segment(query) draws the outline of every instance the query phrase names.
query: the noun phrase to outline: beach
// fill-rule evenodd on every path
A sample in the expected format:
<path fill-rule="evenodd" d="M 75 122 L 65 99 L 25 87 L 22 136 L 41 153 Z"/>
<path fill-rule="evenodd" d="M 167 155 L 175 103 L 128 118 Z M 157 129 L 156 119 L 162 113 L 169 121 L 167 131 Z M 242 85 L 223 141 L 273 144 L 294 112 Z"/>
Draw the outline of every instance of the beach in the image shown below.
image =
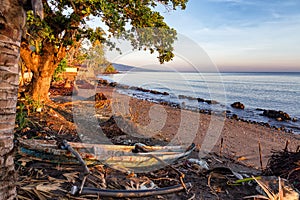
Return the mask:
<path fill-rule="evenodd" d="M 23 153 L 16 160 L 19 177 L 18 186 L 18 194 L 30 198 L 34 197 L 36 193 L 28 193 L 38 190 L 38 195 L 45 194 L 47 198 L 94 199 L 99 198 L 98 194 L 75 197 L 69 193 L 71 187 L 75 185 L 80 186 L 83 182 L 85 187 L 107 189 L 117 192 L 121 190 L 133 190 L 140 189 L 140 186 L 150 182 L 161 189 L 178 185 L 182 187 L 182 181 L 189 187 L 184 191 L 162 195 L 154 195 L 143 199 L 241 199 L 246 196 L 258 194 L 254 183 L 233 185 L 236 180 L 253 176 L 265 176 L 270 168 L 268 164 L 272 151 L 281 152 L 286 148 L 286 142 L 289 141 L 286 152 L 295 152 L 299 144 L 299 135 L 289 133 L 264 126 L 226 117 L 225 113 L 202 113 L 180 108 L 167 102 L 154 102 L 132 97 L 124 94 L 120 94 L 116 88 L 117 84 L 105 85 L 101 84 L 96 87 L 88 82 L 80 82 L 77 92 L 72 94 L 72 88 L 54 87 L 50 90 L 52 102 L 47 103 L 40 112 L 33 112 L 28 116 L 31 123 L 16 133 L 17 139 L 26 140 L 31 144 L 31 140 L 44 140 L 55 142 L 59 144 L 64 140 L 70 142 L 99 144 L 130 145 L 138 144 L 163 147 L 168 146 L 174 146 L 187 149 L 195 144 L 195 148 L 187 158 L 165 162 L 153 169 L 140 172 L 119 170 L 112 166 L 108 166 L 105 162 L 98 165 L 87 165 L 91 173 L 84 178 L 82 173 L 83 167 L 78 164 L 67 164 L 65 160 L 60 158 L 58 162 L 48 157 L 42 159 L 34 157 L 42 154 L 35 155 Z M 51 186 L 56 185 L 56 190 L 49 192 L 40 187 L 41 183 Z M 299 180 L 297 173 L 290 179 L 294 184 Z M 132 159 L 132 165 L 137 167 L 141 164 Z M 262 167 L 260 163 L 259 143 L 261 149 Z M 271 179 L 275 180 L 278 175 L 272 174 Z M 284 169 L 290 171 L 294 168 L 287 168 L 286 163 Z M 17 142 L 18 153 L 22 150 Z M 154 157 L 159 152 L 153 152 Z M 297 167 L 292 162 L 291 167 Z M 119 165 L 122 167 L 122 160 Z"/>
<path fill-rule="evenodd" d="M 233 119 L 223 116 L 211 114 L 205 114 L 177 108 L 161 103 L 155 103 L 135 98 L 116 92 L 115 88 L 106 86 L 96 89 L 110 100 L 113 109 L 100 109 L 96 112 L 107 118 L 120 115 L 127 119 L 127 122 L 133 123 L 136 127 L 135 131 L 140 133 L 143 137 L 149 138 L 153 137 L 171 144 L 181 144 L 188 145 L 188 143 L 193 142 L 196 144 L 198 150 L 201 150 L 201 155 L 207 149 L 211 149 L 211 152 L 228 156 L 242 163 L 260 170 L 260 163 L 259 142 L 261 147 L 262 161 L 263 167 L 265 167 L 269 158 L 273 151 L 280 151 L 284 149 L 287 143 L 290 150 L 295 151 L 300 144 L 300 135 L 286 132 L 258 124 L 246 122 L 237 119 Z M 209 136 L 213 143 L 207 143 Z M 124 105 L 129 108 L 124 110 Z M 221 146 L 221 139 L 223 142 Z"/>

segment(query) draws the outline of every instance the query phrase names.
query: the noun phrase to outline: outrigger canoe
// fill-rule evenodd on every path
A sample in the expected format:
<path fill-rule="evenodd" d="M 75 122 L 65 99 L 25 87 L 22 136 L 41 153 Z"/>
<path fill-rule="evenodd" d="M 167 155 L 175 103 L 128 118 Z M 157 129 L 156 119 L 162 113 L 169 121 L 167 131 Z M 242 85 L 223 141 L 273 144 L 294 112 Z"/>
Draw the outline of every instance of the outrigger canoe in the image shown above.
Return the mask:
<path fill-rule="evenodd" d="M 177 146 L 149 146 L 139 143 L 132 146 L 103 144 L 92 144 L 68 142 L 71 147 L 78 152 L 81 157 L 85 162 L 88 165 L 104 164 L 121 171 L 145 172 L 146 170 L 157 169 L 161 168 L 178 160 L 187 157 L 195 148 L 194 143 L 187 147 Z M 19 153 L 24 156 L 28 156 L 32 159 L 47 162 L 66 164 L 80 164 L 77 158 L 63 146 L 59 146 L 55 140 L 39 140 L 33 139 L 29 140 L 22 139 L 18 139 L 19 143 Z"/>

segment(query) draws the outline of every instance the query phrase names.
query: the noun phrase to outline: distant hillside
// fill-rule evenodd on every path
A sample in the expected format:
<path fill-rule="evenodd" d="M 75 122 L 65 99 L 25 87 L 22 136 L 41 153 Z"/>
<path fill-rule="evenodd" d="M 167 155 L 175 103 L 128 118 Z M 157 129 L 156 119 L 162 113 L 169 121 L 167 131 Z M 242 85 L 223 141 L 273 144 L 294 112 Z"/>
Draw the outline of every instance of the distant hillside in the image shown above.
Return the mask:
<path fill-rule="evenodd" d="M 114 68 L 120 72 L 136 71 L 137 72 L 195 72 L 197 71 L 193 68 L 189 67 L 184 68 L 174 67 L 168 67 L 161 65 L 153 65 L 153 67 L 149 69 L 150 68 L 144 68 L 131 66 L 117 63 L 113 63 Z"/>
<path fill-rule="evenodd" d="M 148 71 L 154 71 L 156 70 L 145 69 L 131 66 L 122 64 L 115 63 L 111 64 L 115 67 L 114 68 L 120 72 L 135 71 L 145 71 L 143 72 Z"/>
<path fill-rule="evenodd" d="M 121 71 L 130 71 L 135 69 L 136 68 L 131 66 L 120 64 L 114 63 L 112 64 L 116 70 Z"/>

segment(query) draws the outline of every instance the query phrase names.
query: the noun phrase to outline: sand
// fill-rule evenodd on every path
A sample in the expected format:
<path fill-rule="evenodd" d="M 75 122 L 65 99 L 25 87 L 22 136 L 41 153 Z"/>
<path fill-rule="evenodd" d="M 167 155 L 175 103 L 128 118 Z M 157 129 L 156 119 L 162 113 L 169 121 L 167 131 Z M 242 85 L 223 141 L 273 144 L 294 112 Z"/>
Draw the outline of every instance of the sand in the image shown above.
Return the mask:
<path fill-rule="evenodd" d="M 170 144 L 181 145 L 188 145 L 194 142 L 199 150 L 199 156 L 202 157 L 211 152 L 228 156 L 242 163 L 255 168 L 260 168 L 259 142 L 261 146 L 263 168 L 266 166 L 269 157 L 273 151 L 279 151 L 285 148 L 287 140 L 289 142 L 288 149 L 295 151 L 300 144 L 300 135 L 285 132 L 264 126 L 227 118 L 221 115 L 213 115 L 205 114 L 172 107 L 170 106 L 130 97 L 117 92 L 115 88 L 107 87 L 100 87 L 97 92 L 101 92 L 108 98 L 111 105 L 110 109 L 100 109 L 96 111 L 107 119 L 113 116 L 122 116 L 127 122 L 135 124 L 135 131 L 142 138 L 158 138 Z M 124 127 L 124 124 L 119 124 L 120 128 L 129 135 L 132 134 L 132 128 Z M 221 148 L 221 139 L 223 143 Z"/>

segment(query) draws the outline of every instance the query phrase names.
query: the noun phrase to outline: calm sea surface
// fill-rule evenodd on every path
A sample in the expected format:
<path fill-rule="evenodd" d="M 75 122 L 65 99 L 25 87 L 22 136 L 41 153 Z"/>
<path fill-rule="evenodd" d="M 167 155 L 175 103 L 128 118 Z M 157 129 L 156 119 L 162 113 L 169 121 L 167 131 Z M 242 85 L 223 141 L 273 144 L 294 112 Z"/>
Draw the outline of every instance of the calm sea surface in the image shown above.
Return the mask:
<path fill-rule="evenodd" d="M 132 89 L 118 91 L 135 97 L 155 101 L 166 101 L 182 105 L 183 101 L 186 107 L 191 109 L 196 108 L 200 109 L 223 110 L 229 110 L 242 118 L 262 122 L 267 122 L 273 125 L 279 126 L 284 126 L 291 129 L 296 133 L 300 133 L 300 122 L 281 122 L 262 116 L 262 111 L 256 108 L 263 109 L 281 110 L 288 113 L 291 117 L 300 119 L 300 73 L 208 73 L 190 73 L 168 72 L 134 72 L 124 72 L 119 74 L 111 75 L 106 78 L 121 84 L 155 90 L 163 92 L 167 92 L 171 95 L 157 95 Z M 210 100 L 215 100 L 220 103 L 216 105 L 212 105 L 185 98 L 179 98 L 179 95 L 184 95 L 190 97 L 200 98 Z M 241 102 L 246 106 L 245 110 L 239 110 L 231 108 L 230 104 L 237 101 Z"/>

